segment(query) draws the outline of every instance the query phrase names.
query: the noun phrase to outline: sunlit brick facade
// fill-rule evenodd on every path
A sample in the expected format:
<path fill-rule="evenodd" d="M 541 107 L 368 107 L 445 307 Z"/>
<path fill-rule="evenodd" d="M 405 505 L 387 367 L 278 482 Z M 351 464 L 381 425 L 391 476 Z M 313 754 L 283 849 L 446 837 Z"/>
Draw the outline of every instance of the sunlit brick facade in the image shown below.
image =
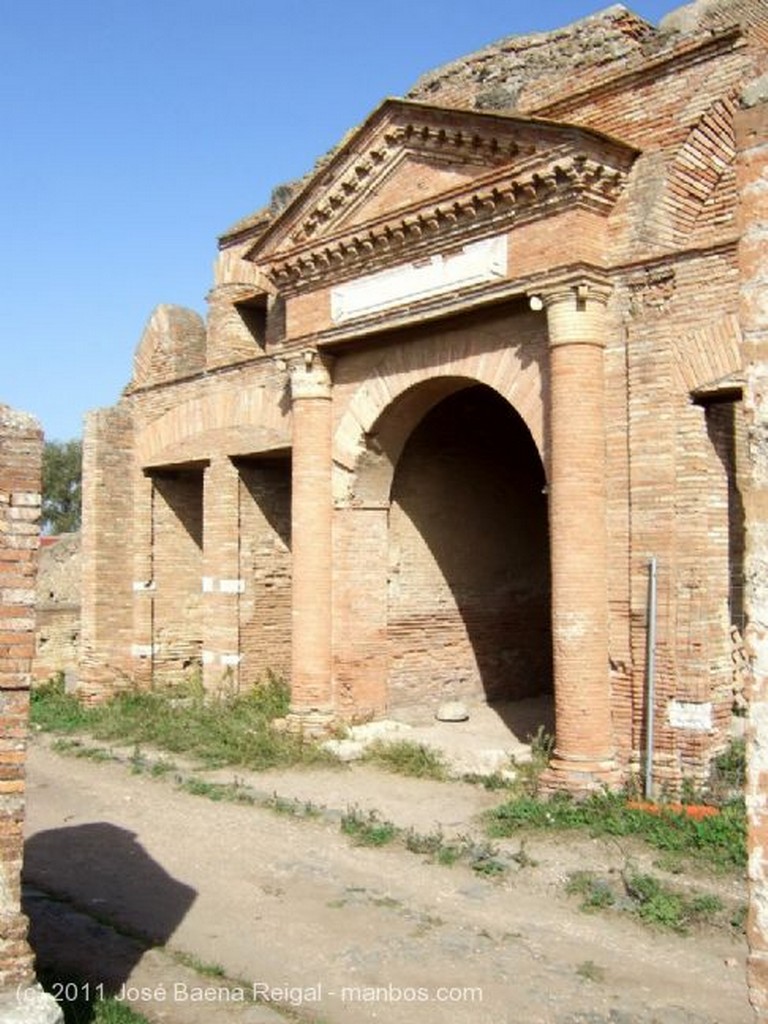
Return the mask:
<path fill-rule="evenodd" d="M 207 323 L 189 311 L 159 306 L 138 345 L 131 382 L 115 407 L 91 415 L 85 440 L 81 688 L 94 696 L 127 682 L 160 683 L 200 671 L 207 686 L 249 685 L 270 668 L 292 679 L 292 720 L 309 728 L 370 716 L 430 717 L 445 699 L 504 702 L 513 729 L 516 702 L 554 694 L 556 739 L 549 784 L 577 790 L 619 781 L 639 768 L 645 741 L 646 612 L 649 559 L 658 563 L 654 780 L 657 786 L 705 777 L 711 757 L 729 743 L 742 678 L 737 670 L 743 625 L 744 446 L 737 166 L 743 157 L 733 123 L 743 91 L 767 69 L 768 8 L 763 0 L 724 0 L 681 9 L 656 29 L 619 5 L 551 35 L 509 39 L 423 77 L 406 99 L 384 102 L 302 182 L 221 237 Z"/>

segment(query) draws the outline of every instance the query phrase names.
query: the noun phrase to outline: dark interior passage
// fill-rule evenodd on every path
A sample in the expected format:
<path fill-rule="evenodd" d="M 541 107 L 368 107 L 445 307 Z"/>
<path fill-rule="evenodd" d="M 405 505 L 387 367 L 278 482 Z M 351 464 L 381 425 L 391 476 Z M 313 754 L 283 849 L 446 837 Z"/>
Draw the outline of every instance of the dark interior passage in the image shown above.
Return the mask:
<path fill-rule="evenodd" d="M 405 445 L 395 473 L 391 497 L 389 551 L 390 706 L 419 706 L 431 711 L 439 701 L 455 698 L 512 701 L 552 691 L 549 552 L 545 477 L 539 454 L 524 421 L 506 401 L 488 387 L 473 384 L 446 398 L 424 416 Z"/>

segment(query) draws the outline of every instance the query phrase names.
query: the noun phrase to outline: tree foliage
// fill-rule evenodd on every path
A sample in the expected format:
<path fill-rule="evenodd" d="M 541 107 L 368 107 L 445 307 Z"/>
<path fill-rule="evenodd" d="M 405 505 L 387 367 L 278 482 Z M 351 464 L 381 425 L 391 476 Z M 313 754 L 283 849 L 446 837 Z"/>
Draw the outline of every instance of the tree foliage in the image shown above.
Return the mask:
<path fill-rule="evenodd" d="M 76 531 L 80 528 L 81 509 L 82 443 L 79 439 L 64 442 L 48 441 L 44 445 L 42 472 L 42 526 L 46 533 L 56 534 Z"/>

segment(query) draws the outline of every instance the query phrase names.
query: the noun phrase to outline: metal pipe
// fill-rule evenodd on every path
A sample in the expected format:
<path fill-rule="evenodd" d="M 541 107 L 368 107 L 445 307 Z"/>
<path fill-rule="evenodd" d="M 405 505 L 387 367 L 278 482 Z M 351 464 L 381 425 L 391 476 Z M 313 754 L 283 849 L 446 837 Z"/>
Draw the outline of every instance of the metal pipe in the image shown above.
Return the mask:
<path fill-rule="evenodd" d="M 657 559 L 653 555 L 648 564 L 647 630 L 646 637 L 646 753 L 645 776 L 645 799 L 652 800 L 653 772 L 655 682 L 656 611 L 657 603 Z"/>

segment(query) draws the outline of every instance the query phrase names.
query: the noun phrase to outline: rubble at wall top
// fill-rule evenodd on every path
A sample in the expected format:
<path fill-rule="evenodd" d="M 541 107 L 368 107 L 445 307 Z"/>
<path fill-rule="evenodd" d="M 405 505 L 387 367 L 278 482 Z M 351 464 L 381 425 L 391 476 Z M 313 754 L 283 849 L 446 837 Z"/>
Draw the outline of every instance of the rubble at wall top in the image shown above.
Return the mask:
<path fill-rule="evenodd" d="M 582 86 L 625 72 L 639 69 L 645 63 L 667 53 L 672 54 L 682 42 L 689 43 L 697 36 L 703 40 L 715 32 L 740 24 L 744 26 L 768 19 L 768 4 L 763 0 L 698 0 L 668 13 L 657 28 L 620 3 L 556 30 L 504 38 L 480 50 L 426 73 L 417 82 L 406 98 L 454 106 L 467 106 L 475 109 L 529 112 L 544 100 L 549 101 L 573 89 L 574 79 Z"/>
<path fill-rule="evenodd" d="M 438 105 L 511 113 L 532 113 L 540 104 L 552 102 L 572 90 L 575 77 L 581 86 L 594 85 L 627 71 L 638 70 L 646 63 L 667 53 L 672 54 L 680 45 L 739 24 L 743 26 L 768 22 L 768 0 L 696 0 L 668 13 L 657 27 L 618 3 L 556 30 L 505 37 L 490 45 L 423 74 L 404 98 Z M 274 190 L 269 205 L 238 221 L 220 236 L 220 243 L 227 246 L 245 236 L 252 238 L 261 233 L 336 150 L 321 157 L 310 173 L 298 180 L 282 184 Z"/>

